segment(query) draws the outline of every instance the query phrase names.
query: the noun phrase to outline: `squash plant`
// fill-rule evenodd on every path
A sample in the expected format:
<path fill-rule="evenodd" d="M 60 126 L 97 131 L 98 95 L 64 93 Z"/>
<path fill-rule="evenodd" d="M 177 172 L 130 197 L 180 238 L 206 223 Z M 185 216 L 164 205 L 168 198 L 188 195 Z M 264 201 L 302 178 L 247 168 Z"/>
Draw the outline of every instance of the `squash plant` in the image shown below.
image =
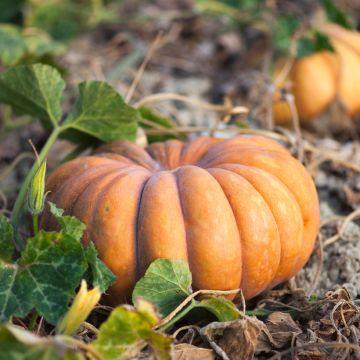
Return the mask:
<path fill-rule="evenodd" d="M 46 198 L 44 179 L 46 171 L 46 155 L 58 137 L 62 136 L 77 142 L 82 149 L 96 141 L 135 140 L 140 112 L 125 103 L 120 95 L 106 83 L 95 81 L 80 83 L 79 94 L 73 110 L 67 115 L 62 114 L 61 99 L 65 84 L 58 71 L 46 65 L 37 64 L 17 66 L 0 74 L 0 101 L 12 107 L 20 114 L 26 114 L 40 120 L 44 127 L 51 129 L 51 134 L 38 155 L 38 159 L 29 172 L 19 192 L 12 216 L 11 223 L 4 215 L 0 215 L 0 341 L 1 355 L 9 359 L 21 358 L 38 359 L 44 357 L 58 359 L 80 359 L 85 355 L 94 359 L 119 359 L 138 355 L 145 348 L 152 351 L 157 358 L 169 359 L 173 340 L 167 333 L 175 323 L 191 312 L 201 308 L 220 321 L 237 321 L 241 315 L 235 304 L 222 296 L 232 296 L 241 290 L 192 292 L 192 276 L 187 262 L 182 260 L 158 259 L 150 265 L 144 276 L 136 285 L 132 297 L 134 306 L 122 305 L 114 309 L 107 320 L 101 326 L 96 340 L 89 345 L 73 336 L 91 312 L 96 313 L 95 305 L 101 295 L 116 281 L 116 277 L 99 258 L 93 242 L 88 242 L 84 236 L 85 224 L 73 216 L 65 215 L 63 210 L 48 201 L 46 217 L 56 223 L 56 231 L 38 230 L 38 217 L 42 212 Z M 24 240 L 18 230 L 28 210 L 33 217 L 33 236 Z M 45 321 L 53 336 L 40 337 L 31 332 Z M 154 289 L 154 283 L 162 289 L 161 297 Z M 118 283 L 126 281 L 123 277 Z"/>

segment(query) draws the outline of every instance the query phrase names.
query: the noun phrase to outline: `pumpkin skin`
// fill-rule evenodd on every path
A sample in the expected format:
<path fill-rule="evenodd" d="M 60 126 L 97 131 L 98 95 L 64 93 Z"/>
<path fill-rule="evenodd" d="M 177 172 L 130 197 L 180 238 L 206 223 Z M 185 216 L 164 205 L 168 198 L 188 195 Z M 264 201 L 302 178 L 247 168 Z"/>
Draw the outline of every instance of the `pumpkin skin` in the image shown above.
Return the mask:
<path fill-rule="evenodd" d="M 348 116 L 352 117 L 360 112 L 360 99 L 358 95 L 360 91 L 360 34 L 354 31 L 350 31 L 343 28 L 338 25 L 329 23 L 331 24 L 324 24 L 321 29 L 329 38 L 336 52 L 323 51 L 314 53 L 301 59 L 296 60 L 289 74 L 288 79 L 292 84 L 295 101 L 300 118 L 303 123 L 309 122 L 321 113 L 338 97 L 345 109 Z M 273 108 L 273 116 L 276 123 L 281 125 L 285 125 L 291 123 L 291 113 L 286 101 L 277 101 L 279 96 L 276 93 L 273 98 L 275 102 Z M 276 68 L 275 75 L 280 71 Z"/>
<path fill-rule="evenodd" d="M 199 289 L 228 290 L 242 288 L 245 298 L 248 299 L 294 276 L 304 265 L 312 252 L 319 225 L 319 211 L 317 194 L 313 181 L 303 166 L 284 148 L 276 142 L 260 136 L 241 136 L 226 140 L 202 137 L 187 143 L 175 140 L 152 144 L 146 150 L 135 144 L 124 141 L 117 141 L 101 146 L 93 156 L 80 157 L 60 166 L 47 179 L 46 189 L 50 192 L 49 199 L 68 214 L 76 216 L 87 225 L 83 241 L 95 243 L 100 257 L 119 279 L 109 290 L 111 304 L 117 304 L 128 300 L 136 282 L 144 273 L 151 262 L 158 258 L 184 259 L 188 262 L 193 276 L 193 288 Z M 47 208 L 40 222 L 43 229 L 52 230 L 58 226 Z"/>

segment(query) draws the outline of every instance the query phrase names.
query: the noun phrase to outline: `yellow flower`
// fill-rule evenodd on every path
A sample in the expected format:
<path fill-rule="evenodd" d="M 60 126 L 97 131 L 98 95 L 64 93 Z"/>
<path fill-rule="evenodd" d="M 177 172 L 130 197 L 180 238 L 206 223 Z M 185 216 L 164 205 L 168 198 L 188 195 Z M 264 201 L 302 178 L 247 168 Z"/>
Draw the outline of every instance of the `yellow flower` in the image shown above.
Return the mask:
<path fill-rule="evenodd" d="M 101 293 L 98 287 L 96 287 L 89 291 L 87 289 L 87 284 L 85 280 L 82 280 L 80 288 L 70 308 L 60 323 L 58 327 L 58 332 L 66 335 L 70 335 L 74 333 L 86 319 L 92 310 L 100 299 Z"/>

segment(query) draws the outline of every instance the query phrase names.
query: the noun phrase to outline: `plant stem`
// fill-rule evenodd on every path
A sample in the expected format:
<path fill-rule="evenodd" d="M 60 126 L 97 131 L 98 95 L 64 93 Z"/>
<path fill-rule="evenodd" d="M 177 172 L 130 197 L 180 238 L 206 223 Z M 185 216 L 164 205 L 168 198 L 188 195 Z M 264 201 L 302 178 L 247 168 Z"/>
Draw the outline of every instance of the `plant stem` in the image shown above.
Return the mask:
<path fill-rule="evenodd" d="M 39 315 L 37 311 L 35 310 L 30 320 L 28 327 L 30 331 L 33 331 L 37 323 L 37 322 Z"/>
<path fill-rule="evenodd" d="M 33 216 L 33 230 L 34 236 L 37 235 L 38 231 L 38 216 L 39 218 L 38 214 L 34 215 Z"/>
<path fill-rule="evenodd" d="M 30 170 L 27 175 L 21 187 L 14 206 L 12 214 L 12 223 L 15 229 L 18 228 L 21 215 L 22 211 L 23 211 L 25 198 L 31 181 L 38 167 L 37 163 L 35 162 Z M 55 127 L 53 131 L 42 149 L 39 155 L 39 162 L 41 163 L 46 157 L 51 147 L 56 140 L 63 129 L 63 127 Z M 20 250 L 23 248 L 24 244 L 22 243 L 17 243 Z"/>
<path fill-rule="evenodd" d="M 169 328 L 186 315 L 192 310 L 197 307 L 197 304 L 194 300 L 192 303 L 180 312 L 172 319 L 167 323 L 160 327 L 159 330 L 164 331 L 168 329 Z"/>

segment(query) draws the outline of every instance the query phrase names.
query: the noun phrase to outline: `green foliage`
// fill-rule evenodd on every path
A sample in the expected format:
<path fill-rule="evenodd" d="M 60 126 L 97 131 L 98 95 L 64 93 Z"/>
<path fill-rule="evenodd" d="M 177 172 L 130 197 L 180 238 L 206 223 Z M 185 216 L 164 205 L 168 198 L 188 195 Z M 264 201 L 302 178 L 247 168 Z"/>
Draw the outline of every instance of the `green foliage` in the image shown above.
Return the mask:
<path fill-rule="evenodd" d="M 13 229 L 8 220 L 2 213 L 0 216 L 0 261 L 10 261 L 12 257 L 15 250 L 15 247 L 13 238 L 14 236 Z"/>
<path fill-rule="evenodd" d="M 106 360 L 125 359 L 136 358 L 140 351 L 147 345 L 151 348 L 157 359 L 170 359 L 170 347 L 172 342 L 171 338 L 163 334 L 156 332 L 153 328 L 159 320 L 152 305 L 141 300 L 135 308 L 123 306 L 118 307 L 112 311 L 107 321 L 101 325 L 97 340 L 92 345 L 103 357 Z"/>
<path fill-rule="evenodd" d="M 27 20 L 28 25 L 31 26 L 43 29 L 52 36 L 55 40 L 66 41 L 74 37 L 80 31 L 80 18 L 76 3 L 72 6 L 67 0 L 63 1 L 55 1 L 43 2 L 36 6 L 36 5 L 32 7 L 32 12 L 30 16 Z"/>
<path fill-rule="evenodd" d="M 0 3 L 0 22 L 7 22 L 11 21 L 19 14 L 20 14 L 22 9 L 25 2 L 25 0 L 1 0 Z"/>
<path fill-rule="evenodd" d="M 282 16 L 277 19 L 275 24 L 274 37 L 274 48 L 283 52 L 287 52 L 289 50 L 292 39 L 294 32 L 298 29 L 300 25 L 300 21 L 296 18 L 291 16 Z"/>
<path fill-rule="evenodd" d="M 0 62 L 5 65 L 14 65 L 22 58 L 26 51 L 26 45 L 24 40 L 20 32 L 17 27 L 10 25 L 4 24 L 0 24 Z"/>
<path fill-rule="evenodd" d="M 147 123 L 141 121 L 141 126 L 145 129 L 155 129 L 159 127 L 163 128 L 167 128 L 169 129 L 174 128 L 173 122 L 168 118 L 160 115 L 156 113 L 153 109 L 143 106 L 138 109 L 142 118 L 148 121 Z M 149 143 L 157 142 L 172 139 L 176 139 L 177 137 L 171 134 L 163 134 L 161 135 L 148 135 L 147 138 Z"/>
<path fill-rule="evenodd" d="M 47 338 L 41 338 L 21 328 L 11 325 L 0 325 L 0 347 L 1 351 L 0 358 L 8 360 L 75 360 L 84 359 L 80 355 L 75 352 L 74 348 L 58 341 Z"/>
<path fill-rule="evenodd" d="M 345 28 L 350 29 L 352 28 L 351 24 L 346 14 L 342 11 L 335 5 L 333 0 L 321 0 L 321 3 L 326 13 L 328 20 L 330 21 L 338 24 Z"/>
<path fill-rule="evenodd" d="M 192 278 L 190 270 L 187 262 L 182 260 L 162 259 L 157 259 L 150 265 L 143 278 L 138 281 L 133 292 L 132 298 L 134 303 L 140 299 L 144 299 L 154 304 L 161 315 L 165 316 L 176 309 L 186 298 L 192 294 L 191 286 Z M 166 329 L 175 322 L 182 318 L 191 311 L 199 308 L 207 310 L 215 316 L 220 321 L 234 320 L 238 318 L 240 313 L 232 302 L 222 297 L 211 297 L 207 296 L 201 300 L 197 300 L 191 299 L 188 305 L 183 309 L 168 323 L 163 325 Z"/>
<path fill-rule="evenodd" d="M 134 303 L 140 298 L 147 300 L 156 305 L 159 312 L 162 316 L 165 316 L 173 310 L 184 300 L 191 294 L 191 274 L 187 263 L 181 260 L 159 259 L 156 260 L 150 265 L 143 278 L 138 281 L 133 292 L 132 299 Z"/>
<path fill-rule="evenodd" d="M 10 105 L 16 110 L 22 113 L 28 114 L 41 120 L 46 127 L 57 125 L 61 117 L 61 99 L 65 84 L 58 71 L 50 66 L 41 64 L 33 65 L 20 65 L 12 68 L 0 74 L 0 101 Z"/>
<path fill-rule="evenodd" d="M 234 304 L 234 303 L 222 297 L 215 297 L 207 296 L 200 301 L 197 305 L 197 307 L 206 309 L 216 317 L 220 321 L 231 321 L 240 318 L 240 313 Z"/>
<path fill-rule="evenodd" d="M 91 136 L 106 142 L 108 141 L 122 139 L 135 140 L 139 116 L 138 111 L 125 103 L 123 99 L 111 86 L 104 82 L 98 81 L 87 81 L 79 84 L 79 96 L 74 109 L 64 121 L 64 127 L 72 129 L 66 132 L 63 136 L 74 141 L 83 133 Z"/>
<path fill-rule="evenodd" d="M 22 317 L 26 316 L 32 309 L 36 309 L 47 321 L 55 325 L 67 310 L 69 302 L 89 266 L 86 250 L 80 242 L 84 226 L 79 220 L 69 216 L 62 216 L 61 211 L 52 206 L 52 210 L 61 225 L 61 232 L 49 232 L 41 231 L 35 236 L 27 241 L 26 246 L 19 259 L 14 262 L 0 261 L 0 322 L 4 322 L 14 315 Z M 113 280 L 109 278 L 109 270 L 99 265 L 95 267 L 96 273 L 93 277 L 104 291 Z M 90 268 L 94 267 L 92 258 Z M 94 257 L 95 249 L 91 249 Z M 5 233 L 9 232 L 8 228 Z"/>
<path fill-rule="evenodd" d="M 40 60 L 46 55 L 59 54 L 64 48 L 57 42 L 53 41 L 51 37 L 46 33 L 42 31 L 34 29 L 23 31 L 21 28 L 14 25 L 0 23 L 0 63 L 6 66 L 10 66 L 25 62 L 31 62 L 37 59 Z"/>
<path fill-rule="evenodd" d="M 302 58 L 310 55 L 315 52 L 327 50 L 326 51 L 334 52 L 335 50 L 332 45 L 328 36 L 323 33 L 318 31 L 313 31 L 313 38 L 305 37 L 298 40 L 297 47 L 297 58 Z"/>
<path fill-rule="evenodd" d="M 88 271 L 90 278 L 89 282 L 93 284 L 93 286 L 98 286 L 101 292 L 104 293 L 109 287 L 112 284 L 116 281 L 116 277 L 97 256 L 97 251 L 94 244 L 90 243 L 85 249 L 85 256 L 87 261 L 89 265 L 89 271 Z"/>

